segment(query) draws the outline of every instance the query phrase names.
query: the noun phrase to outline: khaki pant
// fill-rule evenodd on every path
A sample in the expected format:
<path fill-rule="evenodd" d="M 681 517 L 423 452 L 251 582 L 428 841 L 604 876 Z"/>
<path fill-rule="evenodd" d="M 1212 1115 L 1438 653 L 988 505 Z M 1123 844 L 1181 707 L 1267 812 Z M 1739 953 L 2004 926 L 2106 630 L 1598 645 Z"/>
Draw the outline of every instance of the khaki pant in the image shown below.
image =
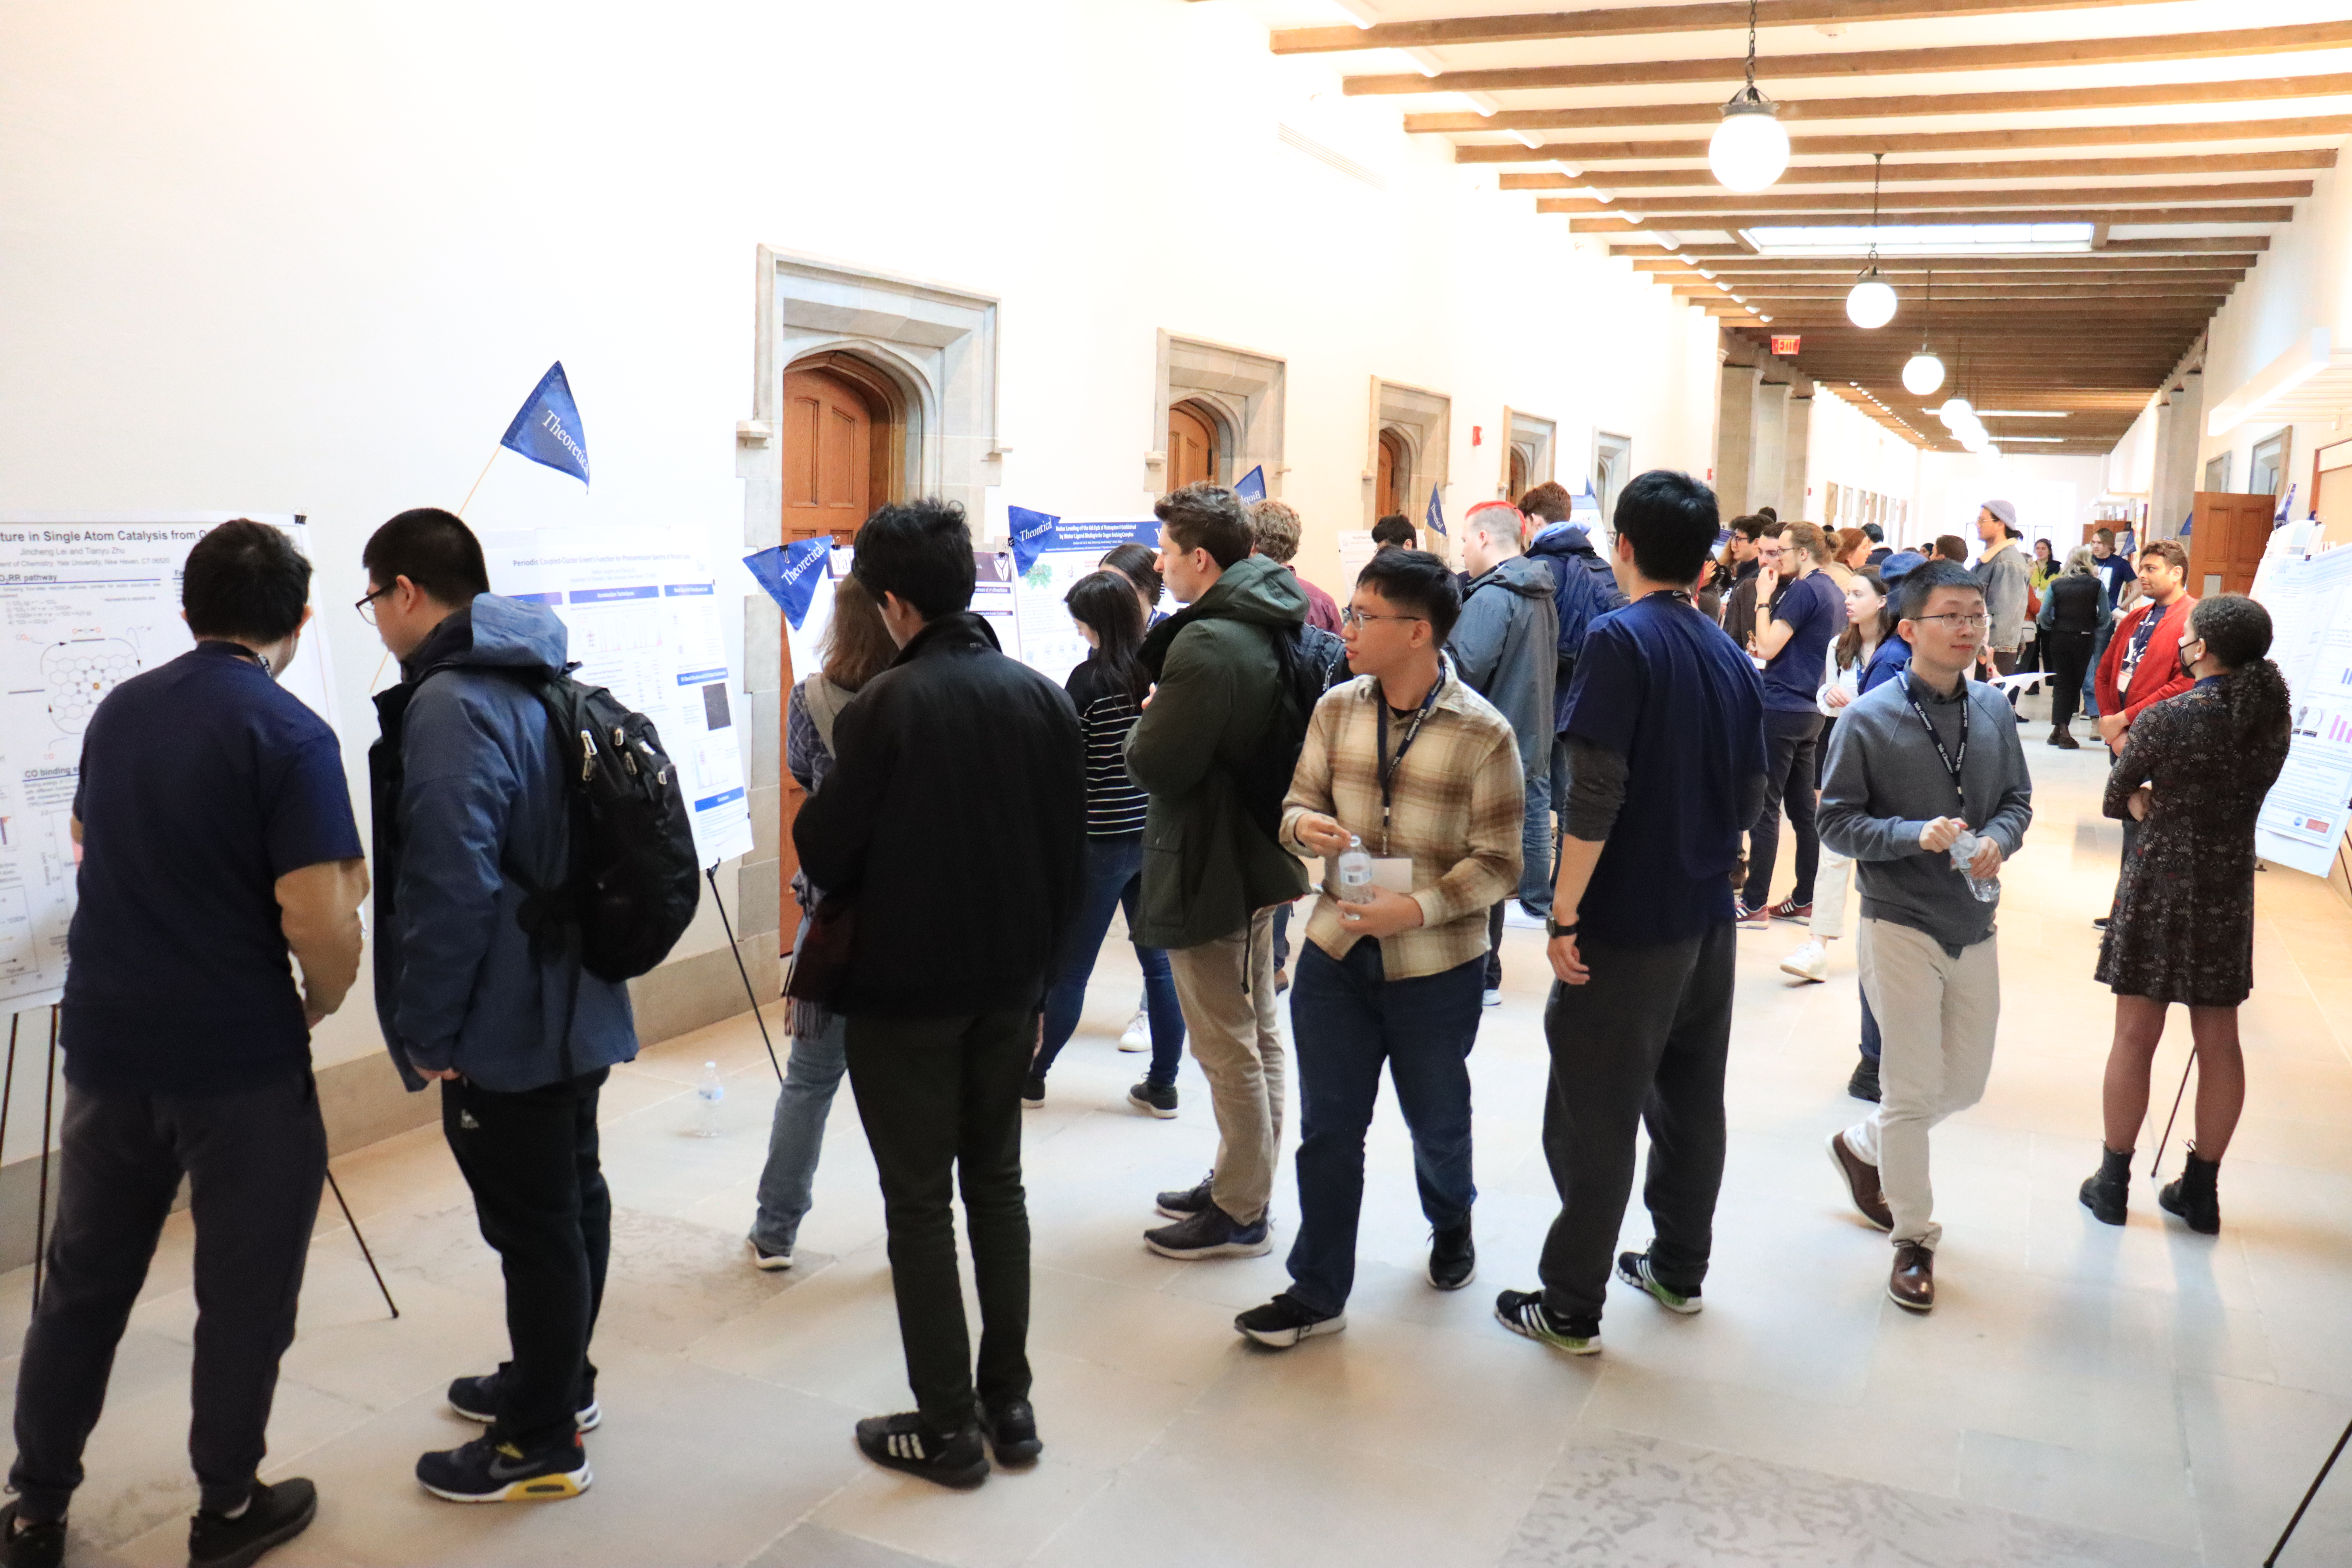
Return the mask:
<path fill-rule="evenodd" d="M 1933 1221 L 1928 1132 L 1941 1121 L 1979 1102 L 1989 1079 L 2000 1005 L 1996 938 L 1990 936 L 1952 956 L 1941 942 L 1918 930 L 1868 917 L 1860 921 L 1858 957 L 1862 985 L 1882 1034 L 1881 1103 L 1844 1135 L 1856 1156 L 1878 1167 L 1882 1189 L 1893 1216 L 1892 1240 L 1921 1242 L 1932 1250 L 1940 1241 L 1941 1226 Z"/>
<path fill-rule="evenodd" d="M 1281 1140 L 1286 1085 L 1286 1054 L 1279 1030 L 1272 936 L 1273 910 L 1257 911 L 1245 929 L 1193 947 L 1169 951 L 1168 956 L 1193 1055 L 1209 1082 L 1220 1139 L 1211 1194 L 1218 1207 L 1237 1223 L 1250 1225 L 1262 1218 L 1267 1207 Z"/>

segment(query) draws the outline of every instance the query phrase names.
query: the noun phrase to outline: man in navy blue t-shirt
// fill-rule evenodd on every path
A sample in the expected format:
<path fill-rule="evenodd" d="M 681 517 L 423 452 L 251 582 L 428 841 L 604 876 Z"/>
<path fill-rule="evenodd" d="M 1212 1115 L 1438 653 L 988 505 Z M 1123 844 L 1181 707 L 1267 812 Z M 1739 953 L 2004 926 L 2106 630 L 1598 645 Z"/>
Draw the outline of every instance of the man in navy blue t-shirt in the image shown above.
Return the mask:
<path fill-rule="evenodd" d="M 1646 1121 L 1653 1142 L 1645 1196 L 1655 1228 L 1652 1247 L 1617 1258 L 1619 1276 L 1675 1312 L 1696 1312 L 1726 1149 L 1723 1089 L 1731 1017 L 1735 950 L 1732 885 L 1741 835 L 1757 813 L 1764 787 L 1763 692 L 1748 658 L 1690 598 L 1719 527 L 1714 493 L 1686 475 L 1654 470 L 1629 483 L 1616 505 L 1615 575 L 1630 604 L 1592 622 L 1578 664 L 1561 731 L 1570 753 L 1549 953 L 1557 979 L 1544 1021 L 1552 1060 L 1543 1143 L 1563 1205 L 1541 1251 L 1541 1291 L 1502 1291 L 1496 1310 L 1507 1328 L 1577 1354 L 1596 1353 L 1611 1256 L 1632 1186 L 1636 1129 Z"/>
<path fill-rule="evenodd" d="M 1790 579 L 1774 600 L 1768 584 L 1759 584 L 1759 601 L 1773 603 L 1769 621 L 1756 633 L 1757 651 L 1766 661 L 1762 675 L 1768 756 L 1763 807 L 1749 836 L 1748 876 L 1738 915 L 1741 925 L 1759 930 L 1774 919 L 1809 920 L 1820 853 L 1816 817 L 1817 751 L 1823 718 L 1815 701 L 1824 677 L 1828 647 L 1846 622 L 1843 591 L 1824 570 L 1832 550 L 1822 529 L 1810 521 L 1788 525 L 1781 537 Z M 1781 813 L 1784 804 L 1796 838 L 1795 884 L 1789 898 L 1768 908 L 1769 887 L 1776 865 Z"/>
<path fill-rule="evenodd" d="M 190 1452 L 202 1496 L 190 1534 L 191 1563 L 247 1563 L 307 1527 L 317 1505 L 310 1480 L 257 1480 L 280 1357 L 294 1334 L 298 1297 L 325 1169 L 326 1140 L 310 1069 L 309 1030 L 340 1005 L 357 973 L 367 879 L 335 735 L 277 681 L 308 620 L 309 564 L 278 529 L 242 519 L 210 531 L 189 553 L 182 599 L 195 649 L 118 686 L 95 710 L 84 738 L 73 827 L 83 848 L 60 1021 L 68 1092 L 61 1143 L 62 1181 L 46 1289 L 26 1335 L 16 1389 L 14 1502 L 0 1511 L 9 1564 L 58 1563 L 68 1500 L 82 1478 L 81 1451 L 104 1402 L 110 1364 L 184 1174 L 189 1179 L 197 1241 Z"/>

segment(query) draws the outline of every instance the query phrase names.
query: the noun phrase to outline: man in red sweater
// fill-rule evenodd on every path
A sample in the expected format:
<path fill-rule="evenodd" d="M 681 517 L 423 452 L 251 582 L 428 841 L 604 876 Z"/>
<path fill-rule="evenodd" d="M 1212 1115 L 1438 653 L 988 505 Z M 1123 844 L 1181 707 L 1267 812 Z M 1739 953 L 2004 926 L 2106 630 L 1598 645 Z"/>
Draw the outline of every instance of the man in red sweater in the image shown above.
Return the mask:
<path fill-rule="evenodd" d="M 2150 542 L 2139 554 L 2137 581 L 2145 597 L 2117 622 L 2096 670 L 2097 729 L 2113 755 L 2121 753 L 2128 729 L 2147 708 L 2191 689 L 2195 679 L 2181 668 L 2179 653 L 2196 599 L 2186 592 L 2188 567 L 2186 550 L 2173 539 Z M 2135 853 L 2139 824 L 2127 817 L 2124 823 L 2124 858 Z M 2097 917 L 2094 924 L 2104 930 L 2107 917 Z"/>

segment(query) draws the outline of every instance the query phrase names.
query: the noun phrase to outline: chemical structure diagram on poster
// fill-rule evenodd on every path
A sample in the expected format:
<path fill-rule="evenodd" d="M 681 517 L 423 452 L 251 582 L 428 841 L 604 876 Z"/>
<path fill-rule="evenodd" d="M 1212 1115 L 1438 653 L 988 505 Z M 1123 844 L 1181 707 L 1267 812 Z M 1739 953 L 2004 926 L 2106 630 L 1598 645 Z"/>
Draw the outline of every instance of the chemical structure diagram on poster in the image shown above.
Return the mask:
<path fill-rule="evenodd" d="M 652 720 L 663 745 L 678 766 L 698 855 L 705 866 L 750 852 L 753 843 L 724 631 L 713 574 L 696 553 L 635 530 L 565 528 L 488 534 L 482 541 L 493 590 L 504 596 L 548 605 L 567 626 L 575 679 L 609 689 L 620 701 Z"/>
<path fill-rule="evenodd" d="M 188 552 L 214 525 L 242 514 L 280 528 L 310 556 L 309 531 L 299 516 L 194 512 L 110 518 L 0 517 L 0 1011 L 27 1010 L 58 1001 L 65 977 L 67 932 L 75 906 L 78 858 L 70 831 L 84 734 L 99 705 L 116 685 L 187 652 L 194 642 L 180 616 L 181 581 Z M 280 681 L 333 727 L 332 684 L 325 638 L 313 625 Z"/>
<path fill-rule="evenodd" d="M 2270 610 L 2273 624 L 2273 657 L 2289 685 L 2294 727 L 2289 757 L 2257 820 L 2257 849 L 2264 858 L 2315 875 L 2327 876 L 2345 837 L 2348 812 L 2352 812 L 2352 548 L 2336 548 L 2305 559 L 2282 530 L 2255 582 L 2254 595 Z"/>

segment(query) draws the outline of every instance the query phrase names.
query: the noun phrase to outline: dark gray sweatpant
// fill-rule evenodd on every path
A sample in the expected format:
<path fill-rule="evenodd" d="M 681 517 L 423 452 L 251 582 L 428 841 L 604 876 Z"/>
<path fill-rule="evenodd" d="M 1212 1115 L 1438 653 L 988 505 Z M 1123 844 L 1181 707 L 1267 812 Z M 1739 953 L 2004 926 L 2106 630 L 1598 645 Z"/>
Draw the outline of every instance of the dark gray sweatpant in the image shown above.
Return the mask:
<path fill-rule="evenodd" d="M 26 1332 L 17 1381 L 15 1427 L 18 1455 L 8 1479 L 28 1519 L 60 1519 L 83 1476 L 82 1453 L 103 1405 L 112 1360 L 184 1172 L 195 1226 L 194 1290 L 199 1313 L 194 1333 L 190 1453 L 205 1508 L 232 1510 L 247 1499 L 262 1458 L 280 1357 L 294 1335 L 299 1294 L 326 1167 L 326 1141 L 313 1079 L 307 1065 L 256 1088 L 215 1095 L 177 1096 L 100 1093 L 69 1086 L 59 1148 L 61 1175 L 42 1300 Z"/>
<path fill-rule="evenodd" d="M 1643 1196 L 1654 1225 L 1653 1269 L 1659 1281 L 1677 1289 L 1696 1289 L 1705 1279 L 1711 1251 L 1712 1218 L 1726 1158 L 1724 1087 L 1734 991 L 1735 926 L 1727 921 L 1696 938 L 1656 946 L 1627 948 L 1580 945 L 1591 977 L 1583 986 L 1554 984 L 1544 1022 L 1552 1064 L 1543 1133 L 1544 1149 L 1562 1205 L 1544 1244 L 1539 1268 L 1546 1304 L 1555 1317 L 1600 1319 L 1633 1174 L 1636 1128 L 1645 1124 L 1652 1139 Z"/>

